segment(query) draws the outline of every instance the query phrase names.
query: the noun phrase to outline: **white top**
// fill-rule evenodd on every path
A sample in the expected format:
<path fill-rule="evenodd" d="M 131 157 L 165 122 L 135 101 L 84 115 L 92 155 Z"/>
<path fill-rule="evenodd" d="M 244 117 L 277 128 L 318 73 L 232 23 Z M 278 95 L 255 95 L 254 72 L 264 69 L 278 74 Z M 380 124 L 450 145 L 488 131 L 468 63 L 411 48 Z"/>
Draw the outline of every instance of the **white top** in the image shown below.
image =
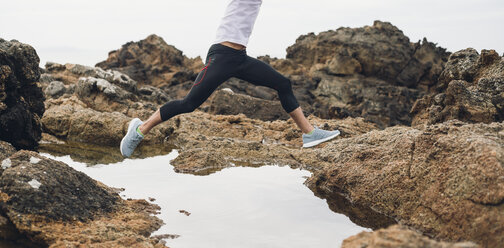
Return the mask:
<path fill-rule="evenodd" d="M 231 0 L 227 7 L 225 14 L 217 31 L 215 43 L 227 41 L 247 46 L 248 41 L 252 31 L 256 19 L 258 15 L 262 0 Z"/>

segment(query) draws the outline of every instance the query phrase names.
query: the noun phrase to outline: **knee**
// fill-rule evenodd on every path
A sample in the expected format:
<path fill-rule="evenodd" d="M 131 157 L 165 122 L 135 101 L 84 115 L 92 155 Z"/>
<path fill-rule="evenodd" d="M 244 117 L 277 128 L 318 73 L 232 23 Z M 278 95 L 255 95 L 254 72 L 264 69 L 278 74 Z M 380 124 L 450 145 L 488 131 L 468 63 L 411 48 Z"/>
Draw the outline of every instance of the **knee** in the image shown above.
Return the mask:
<path fill-rule="evenodd" d="M 292 91 L 292 84 L 290 80 L 286 78 L 285 79 L 280 81 L 277 86 L 277 91 L 280 92 L 288 92 Z"/>
<path fill-rule="evenodd" d="M 195 103 L 195 102 L 184 99 L 181 104 L 181 108 L 183 113 L 189 113 L 194 111 L 199 105 L 200 104 Z"/>

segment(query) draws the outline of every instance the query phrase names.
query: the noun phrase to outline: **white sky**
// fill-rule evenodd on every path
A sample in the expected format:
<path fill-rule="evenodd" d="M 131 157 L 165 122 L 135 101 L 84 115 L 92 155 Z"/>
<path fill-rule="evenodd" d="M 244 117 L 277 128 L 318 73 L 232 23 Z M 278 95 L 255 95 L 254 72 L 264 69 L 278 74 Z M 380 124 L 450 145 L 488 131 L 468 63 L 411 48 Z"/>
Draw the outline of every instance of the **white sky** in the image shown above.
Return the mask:
<path fill-rule="evenodd" d="M 0 37 L 8 40 L 15 39 L 34 46 L 41 59 L 41 67 L 48 61 L 93 65 L 105 59 L 109 51 L 117 49 L 123 44 L 129 41 L 138 41 L 154 33 L 164 38 L 167 43 L 175 46 L 190 57 L 200 56 L 204 57 L 215 36 L 215 32 L 228 0 L 144 0 L 140 1 L 118 0 L 44 0 L 1 0 L 0 17 Z M 425 37 L 452 52 L 469 47 L 477 49 L 495 49 L 501 55 L 504 51 L 504 0 L 355 0 L 351 1 L 335 0 L 264 0 L 262 7 L 248 46 L 248 55 L 255 56 L 268 54 L 277 57 L 285 57 L 287 47 L 293 44 L 298 36 L 310 32 L 316 33 L 340 27 L 359 27 L 372 24 L 374 20 L 388 21 L 400 28 L 411 41 L 416 41 Z"/>

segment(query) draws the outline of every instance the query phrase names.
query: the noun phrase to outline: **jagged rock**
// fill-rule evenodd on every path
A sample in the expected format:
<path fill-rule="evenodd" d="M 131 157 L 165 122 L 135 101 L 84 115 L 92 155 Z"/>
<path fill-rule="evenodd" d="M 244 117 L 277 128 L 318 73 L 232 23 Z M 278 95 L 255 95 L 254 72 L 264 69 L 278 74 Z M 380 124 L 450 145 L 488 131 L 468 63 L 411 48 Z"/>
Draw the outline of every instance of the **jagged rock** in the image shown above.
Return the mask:
<path fill-rule="evenodd" d="M 482 122 L 487 123 L 504 120 L 504 58 L 500 57 L 494 50 L 483 50 L 480 56 L 475 49 L 466 49 L 457 52 L 451 55 L 439 79 L 435 92 L 417 100 L 411 110 L 413 117 L 412 125 L 431 124 L 442 122 L 449 120 L 456 119 L 471 123 Z"/>
<path fill-rule="evenodd" d="M 21 233 L 37 244 L 32 246 L 27 243 L 22 247 L 74 247 L 84 245 L 88 247 L 166 247 L 157 240 L 147 237 L 162 225 L 162 221 L 151 214 L 157 213 L 159 207 L 142 200 L 122 200 L 114 190 L 90 178 L 86 175 L 73 169 L 64 163 L 46 158 L 37 153 L 24 150 L 17 152 L 8 143 L 0 142 L 0 157 L 3 165 L 0 171 L 0 202 L 2 206 L 0 221 L 0 229 L 7 239 L 22 238 Z M 12 229 L 4 229 L 6 225 Z"/>
<path fill-rule="evenodd" d="M 66 99 L 59 99 L 48 102 L 48 108 L 42 120 L 44 131 L 59 138 L 71 141 L 81 142 L 93 144 L 118 147 L 123 136 L 126 134 L 128 125 L 131 118 L 123 114 L 116 112 L 100 112 L 86 107 L 86 104 L 73 97 Z M 162 144 L 165 137 L 169 135 L 172 130 L 164 125 L 155 128 L 143 142 L 145 144 Z M 153 111 L 144 114 L 148 117 Z"/>
<path fill-rule="evenodd" d="M 183 69 L 189 69 L 193 72 L 188 78 L 195 78 L 195 76 L 203 66 L 202 62 L 200 58 L 190 59 L 183 55 L 181 51 L 172 46 L 167 44 L 161 37 L 154 35 L 150 35 L 145 39 L 138 42 L 129 42 L 122 46 L 119 50 L 111 51 L 107 60 L 96 64 L 96 66 L 105 69 L 113 69 L 125 73 L 135 80 L 144 84 L 162 87 L 163 84 L 168 84 L 175 75 L 175 74 Z"/>
<path fill-rule="evenodd" d="M 37 82 L 40 76 L 39 65 L 39 58 L 32 47 L 14 40 L 8 41 L 0 39 L 0 139 L 12 143 L 16 148 L 29 149 L 33 149 L 37 146 L 41 136 L 41 128 L 40 119 L 45 111 L 44 102 L 44 96 L 41 88 Z"/>
<path fill-rule="evenodd" d="M 323 32 L 317 35 L 312 33 L 298 37 L 295 44 L 287 49 L 287 58 L 308 68 L 312 71 L 324 71 L 330 74 L 341 75 L 351 75 L 359 73 L 367 77 L 376 77 L 394 85 L 400 85 L 415 88 L 420 84 L 428 86 L 436 82 L 438 77 L 449 54 L 443 49 L 436 46 L 425 39 L 421 42 L 415 43 L 410 43 L 409 38 L 405 36 L 401 30 L 387 22 L 375 21 L 373 26 L 366 26 L 362 28 L 344 28 Z"/>
<path fill-rule="evenodd" d="M 57 98 L 61 96 L 65 93 L 66 89 L 64 84 L 62 83 L 64 82 L 56 81 L 51 81 L 44 91 L 45 95 L 53 98 Z"/>
<path fill-rule="evenodd" d="M 75 95 L 91 109 L 103 112 L 119 112 L 131 116 L 143 116 L 150 113 L 152 109 L 157 109 L 159 104 L 163 104 L 171 99 L 164 91 L 158 88 L 150 86 L 143 86 L 137 89 L 137 82 L 133 80 L 128 76 L 120 72 L 111 70 L 104 70 L 100 68 L 71 64 L 62 65 L 50 62 L 46 63 L 47 78 L 57 79 L 62 81 L 65 88 L 63 97 L 68 98 Z M 47 94 L 52 94 L 47 90 L 51 89 L 45 82 Z M 53 98 L 62 97 L 58 92 Z"/>
<path fill-rule="evenodd" d="M 486 247 L 496 247 L 504 242 L 504 175 L 504 123 L 478 124 L 467 124 L 457 121 L 450 121 L 444 123 L 417 129 L 409 127 L 393 127 L 380 131 L 372 131 L 360 136 L 337 140 L 320 149 L 322 155 L 318 158 L 327 163 L 323 169 L 315 173 L 308 182 L 309 187 L 327 195 L 343 194 L 353 202 L 367 206 L 435 238 L 449 241 L 470 240 Z"/>
<path fill-rule="evenodd" d="M 321 166 L 316 153 L 300 149 L 302 142 L 301 133 L 292 120 L 283 121 L 279 120 L 271 122 L 247 118 L 244 114 L 234 115 L 213 115 L 197 111 L 193 113 L 177 116 L 167 123 L 173 127 L 173 133 L 167 138 L 167 142 L 180 148 L 180 155 L 171 162 L 176 171 L 186 173 L 208 174 L 223 168 L 231 166 L 235 163 L 272 164 L 288 164 L 294 167 L 317 168 Z M 360 118 L 349 118 L 342 120 L 323 120 L 310 115 L 309 121 L 315 125 L 327 130 L 339 129 L 342 133 L 341 138 L 359 135 L 377 128 L 373 123 L 367 122 Z"/>
<path fill-rule="evenodd" d="M 235 93 L 230 89 L 225 89 L 215 92 L 210 105 L 209 113 L 217 114 L 232 115 L 243 113 L 248 117 L 262 120 L 271 121 L 282 119 L 284 120 L 289 118 L 288 114 L 283 109 L 279 101 L 272 101 L 256 98 L 241 94 Z"/>
<path fill-rule="evenodd" d="M 399 86 L 393 86 L 381 80 L 359 76 L 338 77 L 321 75 L 321 79 L 316 90 L 312 91 L 316 98 L 314 108 L 317 115 L 326 118 L 362 117 L 369 121 L 376 123 L 382 128 L 395 125 L 409 125 L 411 120 L 409 113 L 412 106 L 417 98 L 422 95 L 422 91 Z"/>
<path fill-rule="evenodd" d="M 450 243 L 437 241 L 422 235 L 401 225 L 396 225 L 383 229 L 377 230 L 373 232 L 362 232 L 348 238 L 343 241 L 342 248 L 360 248 L 364 247 L 369 248 L 394 248 L 398 247 L 419 248 L 474 248 L 481 247 L 471 242 Z"/>

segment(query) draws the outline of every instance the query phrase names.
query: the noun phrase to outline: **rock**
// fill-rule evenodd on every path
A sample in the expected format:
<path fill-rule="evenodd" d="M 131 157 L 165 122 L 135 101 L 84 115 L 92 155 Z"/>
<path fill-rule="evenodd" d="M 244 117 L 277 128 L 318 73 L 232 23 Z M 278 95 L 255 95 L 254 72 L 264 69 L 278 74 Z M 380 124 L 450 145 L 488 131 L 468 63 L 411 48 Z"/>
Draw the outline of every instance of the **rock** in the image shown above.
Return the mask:
<path fill-rule="evenodd" d="M 283 109 L 279 101 L 272 101 L 256 98 L 241 94 L 233 93 L 232 89 L 226 89 L 222 90 L 215 92 L 210 105 L 209 113 L 229 115 L 234 115 L 242 113 L 251 118 L 269 121 L 272 121 L 280 119 L 284 120 L 289 118 L 288 114 Z"/>
<path fill-rule="evenodd" d="M 232 166 L 236 163 L 267 164 L 287 164 L 293 167 L 316 168 L 322 166 L 315 154 L 299 149 L 302 144 L 301 133 L 292 120 L 267 122 L 255 119 L 251 119 L 242 114 L 238 115 L 213 115 L 197 111 L 193 113 L 178 116 L 167 122 L 173 127 L 173 133 L 167 138 L 167 142 L 179 147 L 179 156 L 171 162 L 177 172 L 199 174 L 208 174 Z M 377 128 L 373 123 L 366 122 L 361 118 L 349 118 L 342 120 L 324 120 L 310 116 L 310 122 L 324 129 L 330 130 L 338 129 L 342 132 L 341 137 L 349 137 L 361 134 Z"/>
<path fill-rule="evenodd" d="M 46 219 L 67 221 L 72 220 L 79 220 L 84 221 L 92 218 L 96 212 L 111 212 L 114 208 L 115 203 L 119 200 L 118 196 L 112 195 L 103 188 L 98 186 L 96 182 L 84 174 L 76 171 L 63 163 L 50 160 L 41 156 L 34 152 L 21 151 L 9 157 L 11 161 L 12 165 L 4 170 L 0 178 L 0 190 L 9 196 L 9 200 L 5 203 L 8 210 L 7 215 L 16 225 L 23 224 L 23 220 L 17 218 L 18 214 L 25 215 L 35 215 L 44 216 Z"/>
<path fill-rule="evenodd" d="M 0 38 L 0 139 L 9 142 L 19 149 L 35 149 L 41 137 L 41 128 L 40 119 L 45 111 L 44 102 L 44 96 L 41 88 L 37 82 L 40 76 L 39 66 L 39 59 L 35 50 L 30 46 L 14 40 L 9 42 Z"/>
<path fill-rule="evenodd" d="M 64 84 L 62 83 L 64 82 L 56 81 L 52 81 L 45 90 L 44 92 L 46 96 L 49 96 L 53 98 L 57 98 L 61 96 L 65 93 L 66 89 Z"/>
<path fill-rule="evenodd" d="M 455 119 L 472 123 L 484 122 L 485 123 L 504 121 L 504 58 L 500 57 L 494 50 L 483 50 L 481 56 L 473 49 L 465 49 L 452 54 L 449 59 L 436 87 L 436 91 L 417 100 L 411 110 L 413 117 L 412 125 L 433 124 Z"/>
<path fill-rule="evenodd" d="M 23 247 L 74 247 L 85 244 L 90 247 L 99 246 L 116 247 L 165 247 L 156 239 L 147 237 L 162 225 L 162 221 L 151 214 L 158 213 L 159 207 L 148 203 L 144 200 L 136 200 L 124 201 L 110 188 L 73 169 L 64 163 L 46 158 L 37 153 L 23 150 L 15 153 L 1 149 L 0 157 L 7 157 L 13 165 L 1 171 L 0 180 L 0 202 L 2 206 L 0 222 L 1 233 L 6 235 L 3 222 L 11 226 L 11 233 L 6 238 L 22 238 L 21 233 L 37 244 Z M 0 142 L 1 147 L 8 147 L 8 143 Z"/>
<path fill-rule="evenodd" d="M 372 131 L 358 137 L 336 140 L 320 150 L 320 159 L 328 163 L 307 182 L 310 188 L 323 192 L 327 195 L 342 194 L 357 204 L 368 206 L 381 213 L 394 218 L 402 224 L 412 227 L 431 237 L 448 241 L 471 240 L 485 247 L 495 247 L 504 242 L 504 155 L 504 123 L 478 124 L 466 124 L 455 120 L 419 129 L 408 127 L 393 127 L 380 131 Z"/>
<path fill-rule="evenodd" d="M 442 70 L 449 53 L 424 39 L 422 43 L 410 43 L 409 38 L 405 36 L 401 30 L 387 22 L 375 21 L 373 26 L 366 26 L 362 28 L 344 28 L 323 32 L 317 35 L 312 33 L 298 37 L 295 44 L 287 49 L 287 58 L 310 69 L 310 71 L 324 71 L 330 74 L 345 75 L 361 74 L 367 77 L 375 77 L 394 85 L 400 85 L 415 88 L 420 84 L 425 84 L 429 85 L 436 82 L 439 74 Z"/>
<path fill-rule="evenodd" d="M 200 58 L 190 59 L 183 55 L 181 51 L 172 46 L 167 44 L 162 38 L 156 35 L 150 35 L 145 39 L 138 42 L 129 42 L 122 46 L 119 50 L 111 51 L 107 60 L 96 64 L 96 66 L 105 69 L 111 69 L 119 71 L 128 75 L 133 79 L 144 84 L 161 87 L 163 84 L 167 84 L 173 78 L 176 73 L 184 68 L 192 70 L 196 75 L 203 66 L 202 62 Z"/>
<path fill-rule="evenodd" d="M 381 80 L 359 76 L 349 76 L 345 77 L 325 76 L 323 74 L 316 90 L 312 91 L 315 98 L 314 110 L 316 115 L 326 118 L 362 117 L 366 120 L 376 123 L 382 128 L 395 125 L 408 125 L 411 123 L 410 110 L 416 99 L 422 95 L 422 91 L 399 86 L 393 86 Z"/>
<path fill-rule="evenodd" d="M 59 138 L 70 141 L 82 142 L 113 147 L 118 147 L 122 138 L 127 132 L 128 124 L 132 118 L 117 112 L 100 112 L 86 107 L 84 103 L 74 97 L 66 99 L 59 99 L 48 102 L 48 108 L 42 120 L 44 131 Z M 173 130 L 164 125 L 155 128 L 143 142 L 145 144 L 162 144 L 165 137 L 169 135 Z"/>
<path fill-rule="evenodd" d="M 422 235 L 401 225 L 395 225 L 388 228 L 377 230 L 373 232 L 362 232 L 348 238 L 343 241 L 342 248 L 359 248 L 363 247 L 372 248 L 390 248 L 397 247 L 420 248 L 474 248 L 481 247 L 471 242 L 450 243 L 437 241 Z"/>
<path fill-rule="evenodd" d="M 151 101 L 159 104 L 163 104 L 167 102 L 171 99 L 165 92 L 156 87 L 145 85 L 147 86 L 143 86 L 138 90 L 140 95 L 141 95 L 141 99 L 145 100 L 146 101 Z"/>

